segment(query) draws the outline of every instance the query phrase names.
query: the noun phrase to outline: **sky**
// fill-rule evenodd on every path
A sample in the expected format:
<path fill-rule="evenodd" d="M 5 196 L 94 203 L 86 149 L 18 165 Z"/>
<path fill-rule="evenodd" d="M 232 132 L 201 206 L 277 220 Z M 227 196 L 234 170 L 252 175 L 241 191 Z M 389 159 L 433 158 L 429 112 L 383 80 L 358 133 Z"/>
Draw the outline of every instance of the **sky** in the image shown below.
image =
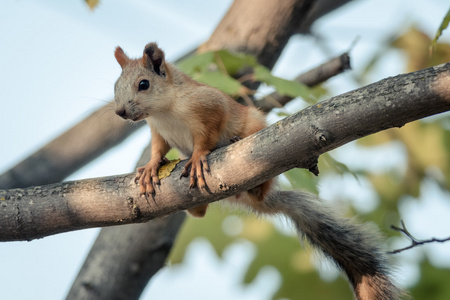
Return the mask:
<path fill-rule="evenodd" d="M 4 145 L 0 149 L 0 172 L 5 171 L 87 116 L 113 98 L 113 86 L 121 71 L 113 55 L 114 48 L 119 45 L 132 57 L 139 57 L 147 42 L 156 41 L 164 49 L 168 60 L 174 60 L 206 40 L 231 4 L 231 0 L 214 1 L 202 0 L 189 1 L 115 0 L 102 0 L 93 13 L 81 0 L 58 1 L 54 0 L 0 1 L 0 99 L 2 106 L 0 138 Z M 292 38 L 274 69 L 276 75 L 289 78 L 349 49 L 355 39 L 360 38 L 351 52 L 353 69 L 361 68 L 387 37 L 401 29 L 405 31 L 412 22 L 428 34 L 433 35 L 448 8 L 448 1 L 367 0 L 355 2 L 316 23 L 313 31 L 321 38 L 298 36 Z M 65 297 L 98 232 L 98 228 L 57 235 L 30 242 L 0 243 L 0 299 L 61 299 Z M 204 291 L 206 297 L 220 299 L 264 299 L 275 292 L 281 278 L 277 271 L 269 266 L 262 270 L 253 284 L 245 287 L 239 285 L 239 279 L 254 254 L 254 246 L 243 241 L 229 247 L 223 260 L 218 258 L 206 240 L 198 240 L 189 247 L 185 265 L 165 269 L 153 278 L 141 299 L 180 299 L 199 291 L 192 282 L 206 274 L 211 279 Z M 126 173 L 131 172 L 150 136 L 147 128 L 143 128 L 123 143 L 69 177 L 70 180 Z M 440 195 L 436 197 L 425 197 L 414 205 L 404 202 L 401 207 L 412 227 L 423 238 L 430 234 L 448 236 L 448 226 L 436 226 L 436 222 L 445 222 L 449 217 L 450 207 L 440 200 L 450 195 Z M 366 197 L 376 206 L 376 197 L 344 177 L 341 182 L 325 178 L 321 180 L 321 197 L 331 199 L 344 184 L 351 193 Z M 374 166 L 390 168 L 392 164 L 401 164 L 402 148 L 390 144 L 387 149 L 381 148 L 362 157 L 361 162 L 374 161 Z M 369 80 L 374 81 L 400 73 L 404 70 L 405 58 L 393 50 Z M 436 260 L 433 264 L 450 266 L 449 247 L 444 245 L 427 247 L 429 252 L 411 250 L 409 256 L 428 255 Z M 336 94 L 357 88 L 349 72 L 330 80 L 327 84 Z M 352 145 L 347 145 L 335 153 L 342 161 L 355 164 L 361 163 L 354 154 L 361 150 Z M 405 274 L 404 284 L 412 284 L 418 277 L 417 270 L 406 263 L 401 265 L 400 273 Z M 438 195 L 438 189 L 430 183 L 424 182 L 426 194 Z M 291 104 L 287 110 L 299 110 L 298 104 Z M 448 43 L 450 36 L 446 30 L 442 39 Z M 422 226 L 413 226 L 417 218 Z M 166 289 L 176 283 L 178 289 Z M 384 160 L 387 156 L 398 159 Z"/>

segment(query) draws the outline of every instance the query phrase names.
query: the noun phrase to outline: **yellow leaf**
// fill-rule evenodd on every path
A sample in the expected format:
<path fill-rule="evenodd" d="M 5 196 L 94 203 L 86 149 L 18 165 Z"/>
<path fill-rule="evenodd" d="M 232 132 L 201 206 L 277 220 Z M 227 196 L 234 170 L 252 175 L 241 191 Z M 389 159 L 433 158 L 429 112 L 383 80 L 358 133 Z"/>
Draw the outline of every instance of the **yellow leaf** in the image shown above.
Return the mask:
<path fill-rule="evenodd" d="M 99 0 L 85 0 L 86 4 L 88 5 L 91 10 L 95 10 L 93 9 L 99 4 Z"/>
<path fill-rule="evenodd" d="M 413 122 L 408 124 L 400 129 L 396 129 L 392 131 L 398 140 L 402 141 L 406 147 L 408 152 L 409 158 L 410 159 L 414 160 L 414 164 L 421 169 L 425 169 L 432 166 L 440 168 L 445 168 L 449 165 L 448 156 L 443 141 L 442 131 L 443 131 L 442 127 L 436 123 Z"/>
<path fill-rule="evenodd" d="M 160 168 L 158 171 L 158 178 L 161 179 L 169 176 L 176 166 L 180 161 L 180 159 L 175 159 L 177 160 L 172 160 L 168 163 L 160 167 Z"/>
<path fill-rule="evenodd" d="M 398 48 L 404 52 L 408 56 L 407 72 L 410 72 L 422 69 L 439 64 L 447 62 L 450 60 L 450 44 L 438 43 L 434 45 L 432 55 L 430 55 L 429 46 L 431 42 L 431 38 L 417 28 L 411 28 L 410 30 L 392 42 L 392 46 Z"/>

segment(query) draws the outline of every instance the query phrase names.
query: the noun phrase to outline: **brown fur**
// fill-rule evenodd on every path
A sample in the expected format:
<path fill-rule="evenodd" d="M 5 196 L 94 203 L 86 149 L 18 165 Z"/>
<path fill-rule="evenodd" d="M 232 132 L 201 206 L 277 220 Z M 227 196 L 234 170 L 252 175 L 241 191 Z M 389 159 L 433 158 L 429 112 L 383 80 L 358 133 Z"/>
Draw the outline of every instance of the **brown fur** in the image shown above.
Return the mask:
<path fill-rule="evenodd" d="M 213 149 L 223 146 L 239 138 L 244 138 L 266 127 L 264 115 L 255 108 L 241 105 L 217 89 L 198 83 L 165 61 L 163 52 L 154 42 L 146 46 L 141 59 L 129 59 L 119 46 L 114 54 L 122 69 L 122 73 L 115 86 L 116 113 L 123 118 L 135 121 L 146 119 L 151 129 L 152 136 L 151 159 L 144 167 L 138 168 L 136 178 L 139 182 L 141 194 L 148 196 L 156 191 L 154 186 L 159 184 L 157 171 L 171 147 L 175 147 L 186 156 L 190 158 L 182 172 L 182 176 L 189 176 L 190 188 L 197 186 L 201 191 L 205 189 L 204 173 L 210 171 L 207 156 Z M 273 192 L 271 180 L 241 195 L 228 200 L 247 205 L 259 213 L 268 214 L 280 214 L 290 218 L 298 230 L 300 236 L 309 240 L 312 245 L 320 249 L 344 271 L 355 292 L 355 297 L 360 300 L 385 299 L 398 299 L 401 293 L 389 278 L 389 263 L 380 248 L 376 233 L 369 231 L 365 227 L 334 216 L 333 212 L 321 204 L 316 196 L 300 192 Z M 204 205 L 188 210 L 193 216 L 204 217 L 208 205 Z M 140 88 L 142 81 L 148 81 L 148 85 Z"/>
<path fill-rule="evenodd" d="M 116 111 L 121 117 L 135 121 L 147 118 L 152 134 L 152 157 L 147 165 L 137 169 L 137 179 L 140 185 L 140 193 L 149 196 L 155 192 L 154 185 L 158 185 L 157 171 L 165 155 L 172 147 L 176 147 L 184 154 L 190 157 L 181 175 L 189 177 L 191 189 L 196 186 L 203 191 L 206 187 L 204 172 L 209 172 L 207 156 L 212 150 L 222 145 L 229 144 L 229 140 L 236 136 L 244 138 L 266 127 L 264 115 L 255 108 L 241 105 L 217 89 L 198 83 L 165 61 L 163 51 L 154 43 L 150 43 L 145 47 L 142 58 L 134 60 L 127 57 L 120 47 L 116 47 L 115 56 L 123 71 L 115 86 L 116 102 Z M 263 201 L 265 195 L 270 191 L 271 181 L 251 190 L 249 196 L 257 201 Z M 190 210 L 191 214 L 198 217 L 205 216 L 207 204 Z M 150 84 L 148 90 L 139 91 L 139 82 L 143 80 L 148 80 Z"/>

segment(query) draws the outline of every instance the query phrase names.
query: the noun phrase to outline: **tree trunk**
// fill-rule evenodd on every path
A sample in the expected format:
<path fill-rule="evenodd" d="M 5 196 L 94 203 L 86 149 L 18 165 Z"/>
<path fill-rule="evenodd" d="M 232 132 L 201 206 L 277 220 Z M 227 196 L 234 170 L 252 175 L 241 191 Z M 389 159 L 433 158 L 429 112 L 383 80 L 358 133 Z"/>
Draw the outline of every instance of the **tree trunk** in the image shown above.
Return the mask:
<path fill-rule="evenodd" d="M 177 233 L 185 217 L 185 213 L 181 212 L 145 223 L 111 227 L 102 229 L 84 263 L 71 289 L 67 299 L 138 299 L 151 277 L 162 267 L 171 248 Z M 111 285 L 118 288 L 110 288 Z"/>

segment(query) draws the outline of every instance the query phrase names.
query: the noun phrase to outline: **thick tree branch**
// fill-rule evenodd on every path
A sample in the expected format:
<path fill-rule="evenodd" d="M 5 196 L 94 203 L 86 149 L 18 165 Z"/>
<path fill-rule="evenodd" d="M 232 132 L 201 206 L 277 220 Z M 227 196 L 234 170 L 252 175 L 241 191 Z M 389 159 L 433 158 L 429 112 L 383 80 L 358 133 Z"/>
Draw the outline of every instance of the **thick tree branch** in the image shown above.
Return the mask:
<path fill-rule="evenodd" d="M 450 110 L 450 63 L 423 70 L 385 79 L 362 88 L 332 98 L 309 107 L 237 143 L 213 152 L 208 157 L 212 173 L 206 179 L 210 194 L 203 194 L 196 189 L 189 190 L 188 179 L 179 179 L 185 161 L 177 164 L 170 177 L 164 178 L 151 206 L 143 199 L 138 196 L 138 190 L 133 182 L 134 174 L 76 181 L 31 188 L 0 191 L 0 241 L 27 240 L 61 232 L 91 227 L 114 225 L 128 223 L 143 222 L 202 204 L 212 202 L 247 190 L 265 181 L 294 167 L 313 168 L 319 155 L 355 139 L 392 127 L 400 127 L 409 122 L 428 116 Z"/>

